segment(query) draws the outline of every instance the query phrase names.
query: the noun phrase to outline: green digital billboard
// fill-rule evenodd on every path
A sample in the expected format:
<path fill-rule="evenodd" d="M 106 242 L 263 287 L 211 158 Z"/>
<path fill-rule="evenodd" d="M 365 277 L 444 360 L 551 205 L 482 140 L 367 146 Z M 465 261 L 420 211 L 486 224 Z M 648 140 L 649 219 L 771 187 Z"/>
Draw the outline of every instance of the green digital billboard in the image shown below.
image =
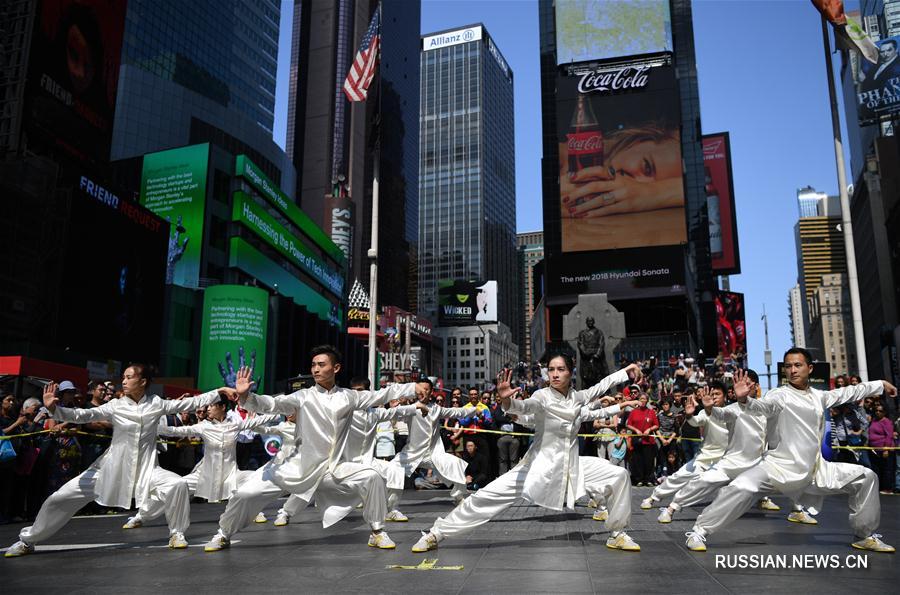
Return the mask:
<path fill-rule="evenodd" d="M 200 365 L 198 375 L 198 388 L 205 391 L 224 385 L 233 387 L 237 370 L 243 365 L 253 367 L 258 386 L 255 390 L 261 390 L 265 367 L 269 293 L 256 287 L 237 285 L 215 285 L 205 289 L 204 296 L 200 350 Z"/>
<path fill-rule="evenodd" d="M 232 214 L 232 221 L 240 222 L 283 255 L 296 266 L 315 279 L 339 298 L 343 295 L 344 279 L 342 273 L 328 266 L 320 259 L 291 232 L 244 192 L 239 191 L 234 194 Z"/>
<path fill-rule="evenodd" d="M 198 287 L 203 238 L 209 152 L 209 144 L 205 143 L 144 155 L 140 199 L 143 206 L 171 223 L 167 260 L 166 283 L 191 288 Z"/>

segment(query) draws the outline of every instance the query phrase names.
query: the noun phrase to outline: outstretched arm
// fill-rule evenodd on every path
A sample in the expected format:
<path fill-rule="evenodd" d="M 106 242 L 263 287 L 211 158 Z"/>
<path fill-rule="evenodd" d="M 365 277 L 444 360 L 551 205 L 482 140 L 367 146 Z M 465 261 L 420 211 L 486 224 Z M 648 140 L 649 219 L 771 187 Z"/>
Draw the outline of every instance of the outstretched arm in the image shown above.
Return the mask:
<path fill-rule="evenodd" d="M 58 385 L 52 382 L 45 386 L 43 394 L 43 399 L 44 405 L 51 414 L 52 420 L 81 424 L 99 421 L 111 420 L 114 406 L 112 402 L 96 407 L 90 409 L 58 407 L 59 398 L 57 395 Z"/>
<path fill-rule="evenodd" d="M 641 375 L 640 367 L 636 364 L 630 364 L 630 365 L 604 378 L 596 384 L 584 390 L 575 392 L 575 399 L 577 403 L 584 403 L 600 397 L 604 394 L 611 388 L 619 384 L 627 382 L 631 379 L 636 381 L 640 379 Z"/>
<path fill-rule="evenodd" d="M 350 391 L 354 396 L 355 401 L 351 400 L 352 405 L 354 409 L 366 409 L 383 405 L 393 400 L 402 399 L 410 399 L 415 397 L 415 383 L 406 383 L 402 384 L 395 384 L 376 391 Z"/>
<path fill-rule="evenodd" d="M 296 412 L 302 404 L 306 389 L 301 389 L 289 395 L 274 397 L 266 395 L 258 395 L 250 391 L 253 384 L 252 377 L 253 368 L 241 367 L 237 372 L 234 389 L 219 389 L 228 395 L 229 399 L 237 401 L 240 406 L 248 411 L 260 413 L 279 413 L 285 415 L 290 415 Z"/>
<path fill-rule="evenodd" d="M 863 399 L 870 396 L 880 395 L 883 393 L 893 396 L 897 394 L 897 389 L 889 381 L 871 381 L 841 388 L 822 393 L 824 408 L 836 407 L 848 403 L 852 403 Z"/>

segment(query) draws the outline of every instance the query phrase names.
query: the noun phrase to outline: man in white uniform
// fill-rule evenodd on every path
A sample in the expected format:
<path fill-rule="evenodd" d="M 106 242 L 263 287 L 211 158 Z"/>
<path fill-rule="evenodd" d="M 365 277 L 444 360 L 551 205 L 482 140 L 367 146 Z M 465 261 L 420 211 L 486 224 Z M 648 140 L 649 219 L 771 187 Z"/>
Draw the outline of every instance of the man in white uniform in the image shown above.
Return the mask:
<path fill-rule="evenodd" d="M 441 482 L 452 485 L 451 496 L 458 505 L 467 495 L 465 472 L 467 465 L 466 461 L 446 452 L 440 434 L 443 419 L 461 419 L 473 415 L 472 410 L 461 407 L 449 408 L 431 405 L 433 385 L 429 379 L 425 378 L 416 384 L 416 392 L 419 402 L 430 408 L 426 416 L 413 416 L 407 420 L 409 434 L 406 446 L 390 461 L 402 468 L 407 476 L 411 476 L 418 467 L 430 468 Z M 388 485 L 389 510 L 395 509 L 401 495 L 403 486 L 394 486 Z"/>
<path fill-rule="evenodd" d="M 166 415 L 191 411 L 218 401 L 221 388 L 192 398 L 169 400 L 145 393 L 152 380 L 152 373 L 147 365 L 133 364 L 124 370 L 122 383 L 123 397 L 89 409 L 58 407 L 57 384 L 48 383 L 43 396 L 44 404 L 55 420 L 79 424 L 107 421 L 112 423 L 113 433 L 109 448 L 85 471 L 65 484 L 44 502 L 33 524 L 21 530 L 18 541 L 7 549 L 4 557 L 17 557 L 34 552 L 35 544 L 49 539 L 67 523 L 78 510 L 92 500 L 105 507 L 130 508 L 133 498 L 139 508 L 155 501 L 164 508 L 170 532 L 169 548 L 180 549 L 188 547 L 183 534 L 190 524 L 188 486 L 182 478 L 157 466 L 156 441 L 160 418 Z"/>
<path fill-rule="evenodd" d="M 250 523 L 256 514 L 270 501 L 288 491 L 308 503 L 318 491 L 318 500 L 356 497 L 364 502 L 363 516 L 372 531 L 367 545 L 384 549 L 392 549 L 396 546 L 382 529 L 387 510 L 387 499 L 384 480 L 372 467 L 343 461 L 342 456 L 350 430 L 353 412 L 384 404 L 392 400 L 412 396 L 415 392 L 414 383 L 396 385 L 374 392 L 349 390 L 336 386 L 335 377 L 341 368 L 341 356 L 333 346 L 320 346 L 312 350 L 312 374 L 316 383 L 314 387 L 299 390 L 289 395 L 274 397 L 250 393 L 252 370 L 243 367 L 236 378 L 235 395 L 245 409 L 262 413 L 275 412 L 287 415 L 296 414 L 298 436 L 303 440 L 285 461 L 279 464 L 271 463 L 260 469 L 234 493 L 219 521 L 219 530 L 205 546 L 205 552 L 215 552 L 228 547 L 232 536 Z M 323 525 L 328 526 L 328 518 L 323 517 Z"/>
<path fill-rule="evenodd" d="M 638 552 L 641 548 L 623 531 L 630 517 L 630 483 L 626 481 L 617 482 L 619 474 L 613 475 L 614 466 L 601 464 L 582 467 L 578 451 L 577 433 L 582 420 L 589 419 L 586 404 L 612 387 L 628 381 L 630 376 L 639 377 L 641 368 L 633 364 L 607 377 L 586 390 L 576 391 L 570 386 L 574 362 L 569 354 L 551 357 L 548 367 L 550 387 L 538 390 L 530 397 L 522 401 L 511 399 L 520 389 L 510 387 L 511 372 L 504 373 L 498 380 L 497 393 L 504 410 L 517 416 L 534 415 L 535 434 L 532 446 L 516 467 L 468 497 L 445 518 L 438 518 L 429 532 L 424 534 L 412 548 L 412 552 L 425 552 L 437 548 L 438 542 L 447 537 L 458 535 L 485 523 L 505 510 L 521 497 L 536 505 L 555 510 L 574 507 L 576 500 L 590 492 L 604 494 L 609 505 L 607 526 L 612 532 L 606 544 L 609 548 Z M 594 410 L 596 416 L 618 414 L 619 405 L 603 410 Z"/>
<path fill-rule="evenodd" d="M 854 548 L 880 552 L 894 552 L 895 548 L 883 542 L 875 532 L 880 520 L 880 506 L 876 476 L 872 471 L 859 465 L 829 462 L 823 459 L 820 452 L 824 429 L 824 413 L 828 408 L 861 400 L 868 396 L 881 394 L 896 395 L 897 389 L 888 381 L 876 381 L 824 392 L 810 387 L 809 378 L 813 368 L 811 355 L 805 349 L 794 347 L 786 352 L 783 361 L 788 384 L 769 391 L 763 398 L 747 400 L 747 409 L 761 412 L 776 424 L 777 447 L 764 453 L 760 463 L 741 474 L 719 492 L 715 500 L 701 514 L 687 537 L 686 546 L 693 551 L 706 551 L 706 539 L 710 534 L 738 518 L 751 507 L 758 495 L 778 491 L 796 500 L 802 495 L 817 496 L 842 493 L 847 494 L 850 509 L 849 522 L 858 540 L 851 544 Z"/>
<path fill-rule="evenodd" d="M 693 480 L 708 469 L 724 455 L 729 441 L 729 430 L 723 417 L 713 418 L 702 411 L 696 413 L 697 401 L 694 395 L 690 395 L 684 409 L 684 413 L 690 425 L 701 428 L 703 432 L 703 442 L 699 453 L 675 472 L 667 477 L 665 481 L 654 489 L 650 496 L 641 502 L 641 509 L 650 509 L 663 499 L 675 494 Z M 712 396 L 717 407 L 724 407 L 726 388 L 721 382 L 712 382 L 707 386 L 698 390 L 701 397 L 705 394 Z"/>
<path fill-rule="evenodd" d="M 237 469 L 236 448 L 239 433 L 246 431 L 257 431 L 268 425 L 282 421 L 280 415 L 259 415 L 236 422 L 227 417 L 228 405 L 226 401 L 208 405 L 208 418 L 196 424 L 176 427 L 162 426 L 158 430 L 160 435 L 177 438 L 201 438 L 204 444 L 203 457 L 191 473 L 182 478 L 188 484 L 189 495 L 203 498 L 210 502 L 218 502 L 228 499 L 237 488 L 252 475 L 253 471 Z M 126 522 L 123 528 L 128 529 L 138 528 L 165 512 L 162 503 L 157 501 L 149 501 L 142 506 L 137 514 Z M 265 522 L 265 515 L 256 517 L 257 522 Z"/>

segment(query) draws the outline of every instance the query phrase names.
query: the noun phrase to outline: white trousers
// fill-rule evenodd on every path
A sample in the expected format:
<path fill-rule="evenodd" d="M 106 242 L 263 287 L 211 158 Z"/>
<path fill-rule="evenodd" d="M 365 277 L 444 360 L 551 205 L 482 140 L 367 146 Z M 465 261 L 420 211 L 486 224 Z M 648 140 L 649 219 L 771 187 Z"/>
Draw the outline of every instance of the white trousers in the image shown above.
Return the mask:
<path fill-rule="evenodd" d="M 752 507 L 759 497 L 776 491 L 766 467 L 762 465 L 756 465 L 735 478 L 730 484 L 722 488 L 713 502 L 701 514 L 697 519 L 694 528 L 707 535 L 736 520 Z M 848 504 L 850 509 L 849 523 L 856 536 L 864 538 L 872 534 L 878 527 L 880 520 L 880 506 L 877 477 L 870 469 L 862 468 L 863 473 L 842 487 L 827 488 L 811 484 L 804 492 L 800 503 L 808 504 L 826 495 L 848 494 Z M 830 465 L 850 465 L 845 463 L 826 463 Z"/>
<path fill-rule="evenodd" d="M 63 527 L 80 508 L 97 498 L 96 490 L 97 470 L 89 469 L 62 486 L 44 502 L 32 526 L 22 528 L 19 539 L 29 544 L 35 544 L 47 540 Z M 154 506 L 158 504 L 165 513 L 170 533 L 185 532 L 190 525 L 188 486 L 183 478 L 172 472 L 157 467 L 152 470 L 150 492 L 149 496 Z"/>
<path fill-rule="evenodd" d="M 666 478 L 663 483 L 656 487 L 651 494 L 651 498 L 655 501 L 659 501 L 675 494 L 706 470 L 707 466 L 703 464 L 696 463 L 696 459 L 692 459 Z"/>
<path fill-rule="evenodd" d="M 387 499 L 384 479 L 373 469 L 351 463 L 341 463 L 335 470 L 335 474 L 327 473 L 321 481 L 316 493 L 335 501 L 353 498 L 364 502 L 363 517 L 373 530 L 381 530 L 387 511 Z M 259 511 L 263 510 L 268 503 L 278 498 L 285 490 L 273 481 L 274 466 L 267 465 L 258 470 L 235 491 L 219 520 L 219 529 L 223 535 L 229 538 L 251 523 Z M 342 467 L 354 465 L 354 472 L 343 478 Z M 297 497 L 294 504 L 299 511 L 307 504 Z"/>
<path fill-rule="evenodd" d="M 431 469 L 433 477 L 437 478 L 440 482 L 447 485 L 451 485 L 451 490 L 450 495 L 454 500 L 464 498 L 468 492 L 465 484 L 454 482 L 441 474 L 430 459 L 426 458 L 416 468 Z M 399 502 L 403 489 L 388 488 L 388 510 L 395 510 Z"/>
<path fill-rule="evenodd" d="M 468 497 L 445 518 L 437 518 L 430 532 L 440 539 L 458 535 L 486 523 L 514 504 L 522 496 L 529 465 L 515 468 L 499 477 Z M 605 524 L 610 531 L 624 530 L 630 520 L 631 494 L 630 478 L 626 469 L 617 466 L 603 463 L 593 457 L 581 457 L 581 469 L 586 491 L 604 495 L 609 509 L 609 517 Z"/>
<path fill-rule="evenodd" d="M 143 523 L 153 519 L 164 513 L 164 503 L 158 500 L 150 499 L 139 511 L 138 515 Z M 193 497 L 196 493 L 198 487 L 199 477 L 199 473 L 195 471 L 182 477 L 188 487 L 189 497 Z M 236 474 L 236 482 L 238 487 L 244 483 L 255 472 L 248 470 L 239 470 Z"/>
<path fill-rule="evenodd" d="M 308 506 L 309 503 L 295 494 L 290 494 L 283 507 L 279 509 L 278 514 L 284 514 L 290 518 Z"/>

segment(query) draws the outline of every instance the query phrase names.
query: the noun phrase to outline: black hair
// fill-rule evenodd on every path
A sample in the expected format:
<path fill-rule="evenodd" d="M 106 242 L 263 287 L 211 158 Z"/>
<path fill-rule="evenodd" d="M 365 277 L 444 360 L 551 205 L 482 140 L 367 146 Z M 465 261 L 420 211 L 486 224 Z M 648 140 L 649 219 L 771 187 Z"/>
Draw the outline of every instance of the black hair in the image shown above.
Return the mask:
<path fill-rule="evenodd" d="M 420 383 L 424 383 L 426 384 L 432 389 L 434 388 L 434 384 L 427 376 L 423 376 L 416 382 Z"/>
<path fill-rule="evenodd" d="M 571 372 L 574 371 L 575 365 L 574 357 L 571 352 L 565 351 L 557 351 L 549 354 L 547 358 L 547 362 L 548 366 L 553 359 L 559 358 L 563 359 L 567 369 Z"/>
<path fill-rule="evenodd" d="M 748 376 L 753 383 L 759 384 L 759 376 L 757 372 L 755 370 L 751 369 L 747 369 L 746 371 Z"/>
<path fill-rule="evenodd" d="M 805 348 L 799 347 L 794 346 L 787 350 L 784 354 L 782 361 L 785 361 L 788 355 L 793 354 L 798 354 L 803 356 L 807 364 L 810 365 L 812 364 L 813 360 L 811 353 Z"/>
<path fill-rule="evenodd" d="M 361 376 L 356 376 L 351 378 L 350 383 L 350 387 L 358 386 L 362 386 L 364 390 L 369 390 L 370 386 L 371 386 L 370 381 L 368 378 Z"/>
<path fill-rule="evenodd" d="M 332 365 L 338 365 L 342 363 L 342 355 L 338 349 L 332 345 L 324 344 L 315 347 L 311 350 L 310 355 L 311 359 L 319 355 L 326 354 L 330 357 Z"/>
<path fill-rule="evenodd" d="M 882 45 L 889 44 L 891 44 L 894 48 L 896 50 L 898 46 L 896 40 L 892 39 L 888 39 L 884 41 L 883 40 Z"/>
<path fill-rule="evenodd" d="M 126 367 L 134 368 L 140 377 L 146 381 L 148 388 L 153 381 L 156 375 L 156 369 L 152 364 L 137 363 L 133 362 L 128 364 Z"/>
<path fill-rule="evenodd" d="M 727 394 L 727 388 L 725 384 L 721 381 L 717 380 L 713 380 L 706 385 L 711 391 L 716 389 L 720 390 L 723 394 Z"/>

